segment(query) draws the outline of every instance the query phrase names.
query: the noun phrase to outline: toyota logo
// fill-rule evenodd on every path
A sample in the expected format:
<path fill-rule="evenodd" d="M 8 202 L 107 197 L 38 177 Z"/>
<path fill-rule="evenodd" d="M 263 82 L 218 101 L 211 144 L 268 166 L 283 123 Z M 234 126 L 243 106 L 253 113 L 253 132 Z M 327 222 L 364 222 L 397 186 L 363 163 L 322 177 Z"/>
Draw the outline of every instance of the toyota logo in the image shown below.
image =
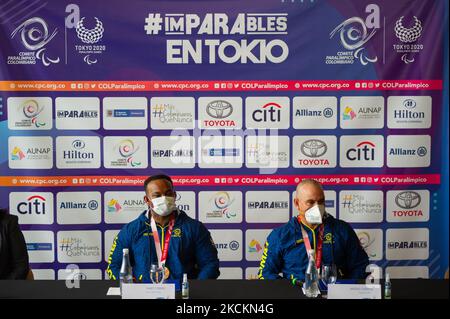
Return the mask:
<path fill-rule="evenodd" d="M 421 202 L 421 197 L 419 193 L 412 191 L 406 191 L 399 193 L 395 198 L 395 203 L 400 207 L 404 209 L 412 209 L 418 206 Z"/>
<path fill-rule="evenodd" d="M 312 139 L 306 141 L 301 144 L 301 150 L 302 154 L 306 156 L 311 158 L 315 158 L 323 156 L 327 151 L 327 147 L 326 143 L 320 140 L 316 139 Z"/>
<path fill-rule="evenodd" d="M 219 119 L 227 118 L 228 117 L 232 114 L 233 110 L 232 104 L 228 102 L 223 100 L 217 100 L 211 102 L 207 104 L 207 108 L 206 111 L 208 115 L 214 118 Z"/>

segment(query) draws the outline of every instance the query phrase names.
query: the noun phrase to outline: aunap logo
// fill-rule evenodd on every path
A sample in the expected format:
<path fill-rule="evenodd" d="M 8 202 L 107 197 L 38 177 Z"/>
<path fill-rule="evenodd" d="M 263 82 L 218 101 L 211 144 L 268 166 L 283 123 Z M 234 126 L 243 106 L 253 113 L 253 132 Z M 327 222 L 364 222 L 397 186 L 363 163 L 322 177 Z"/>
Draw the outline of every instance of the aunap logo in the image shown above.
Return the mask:
<path fill-rule="evenodd" d="M 12 169 L 49 169 L 53 167 L 53 142 L 51 137 L 26 137 L 12 136 L 8 138 L 9 158 L 9 167 Z"/>
<path fill-rule="evenodd" d="M 267 238 L 271 231 L 271 229 L 251 229 L 246 231 L 246 244 L 247 250 L 246 248 L 245 256 L 246 260 L 251 261 L 260 261 L 264 250 L 264 245 L 267 239 Z"/>
<path fill-rule="evenodd" d="M 381 96 L 360 97 L 362 96 L 347 96 L 345 97 L 341 97 L 341 113 L 342 113 L 340 126 L 344 129 L 367 129 L 371 128 L 376 129 L 384 128 L 384 98 Z"/>
<path fill-rule="evenodd" d="M 143 198 L 145 194 L 142 192 L 104 192 L 105 212 L 105 223 L 110 224 L 117 224 L 128 223 L 135 219 L 142 213 L 148 209 L 148 207 Z"/>

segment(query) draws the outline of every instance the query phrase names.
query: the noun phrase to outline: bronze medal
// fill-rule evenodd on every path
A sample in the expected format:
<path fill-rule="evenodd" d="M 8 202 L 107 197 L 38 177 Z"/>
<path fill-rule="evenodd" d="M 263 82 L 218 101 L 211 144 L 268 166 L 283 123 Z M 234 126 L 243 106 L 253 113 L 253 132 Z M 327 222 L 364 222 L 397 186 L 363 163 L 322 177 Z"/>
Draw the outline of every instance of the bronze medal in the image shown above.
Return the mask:
<path fill-rule="evenodd" d="M 164 279 L 168 279 L 170 275 L 170 270 L 166 267 L 164 267 Z"/>

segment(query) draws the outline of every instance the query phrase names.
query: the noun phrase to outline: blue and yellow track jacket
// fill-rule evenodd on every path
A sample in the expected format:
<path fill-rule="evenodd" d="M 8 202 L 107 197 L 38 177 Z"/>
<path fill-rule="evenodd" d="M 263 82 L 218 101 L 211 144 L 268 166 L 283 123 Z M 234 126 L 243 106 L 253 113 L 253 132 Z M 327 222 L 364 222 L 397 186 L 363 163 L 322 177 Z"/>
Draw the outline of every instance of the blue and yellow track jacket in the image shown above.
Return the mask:
<path fill-rule="evenodd" d="M 265 246 L 260 265 L 258 277 L 261 279 L 276 279 L 284 277 L 290 280 L 295 284 L 296 281 L 304 281 L 305 274 L 308 263 L 308 257 L 303 240 L 300 224 L 297 217 L 293 217 L 287 224 L 273 230 L 268 237 Z M 339 272 L 339 278 L 346 279 L 362 279 L 366 277 L 366 268 L 369 263 L 368 255 L 362 247 L 356 234 L 349 224 L 343 221 L 335 219 L 332 215 L 326 214 L 324 221 L 324 231 L 322 264 L 336 264 Z M 316 227 L 314 230 L 303 224 L 304 228 L 308 234 L 312 249 L 316 250 L 319 233 L 319 227 Z"/>
<path fill-rule="evenodd" d="M 181 280 L 184 272 L 188 274 L 188 278 L 193 279 L 216 279 L 219 275 L 219 263 L 217 250 L 212 240 L 210 233 L 202 223 L 191 218 L 184 211 L 179 211 L 176 217 L 169 245 L 169 249 L 166 264 L 170 271 L 170 280 Z M 149 220 L 145 211 L 135 220 L 124 226 L 114 241 L 109 255 L 107 272 L 111 280 L 118 280 L 122 261 L 122 251 L 124 247 L 129 249 L 130 262 L 133 268 L 133 276 L 137 281 L 150 282 L 149 271 L 151 263 L 157 263 L 157 257 L 155 245 Z M 168 226 L 163 227 L 157 224 L 158 232 L 161 240 L 161 245 L 164 245 L 164 236 L 166 236 L 168 231 Z"/>

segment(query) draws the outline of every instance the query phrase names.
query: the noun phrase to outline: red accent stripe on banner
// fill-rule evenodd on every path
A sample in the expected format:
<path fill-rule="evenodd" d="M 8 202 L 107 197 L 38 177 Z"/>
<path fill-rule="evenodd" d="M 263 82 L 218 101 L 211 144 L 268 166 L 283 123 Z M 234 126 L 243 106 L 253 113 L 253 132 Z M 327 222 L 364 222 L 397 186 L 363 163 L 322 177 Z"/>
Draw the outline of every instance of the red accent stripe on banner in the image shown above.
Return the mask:
<path fill-rule="evenodd" d="M 221 80 L 213 81 L 0 81 L 0 91 L 246 91 L 375 91 L 404 90 L 442 90 L 442 80 L 294 80 L 284 81 L 262 80 L 233 81 Z"/>
<path fill-rule="evenodd" d="M 313 178 L 325 185 L 406 185 L 417 185 L 440 184 L 440 174 L 419 174 L 415 175 L 238 175 L 202 176 L 171 176 L 175 186 L 241 186 L 245 185 L 252 186 L 278 186 L 282 185 L 287 186 L 296 186 L 302 179 L 309 178 Z M 0 176 L 0 187 L 62 187 L 109 186 L 117 187 L 120 186 L 142 186 L 147 176 L 11 176 Z"/>

